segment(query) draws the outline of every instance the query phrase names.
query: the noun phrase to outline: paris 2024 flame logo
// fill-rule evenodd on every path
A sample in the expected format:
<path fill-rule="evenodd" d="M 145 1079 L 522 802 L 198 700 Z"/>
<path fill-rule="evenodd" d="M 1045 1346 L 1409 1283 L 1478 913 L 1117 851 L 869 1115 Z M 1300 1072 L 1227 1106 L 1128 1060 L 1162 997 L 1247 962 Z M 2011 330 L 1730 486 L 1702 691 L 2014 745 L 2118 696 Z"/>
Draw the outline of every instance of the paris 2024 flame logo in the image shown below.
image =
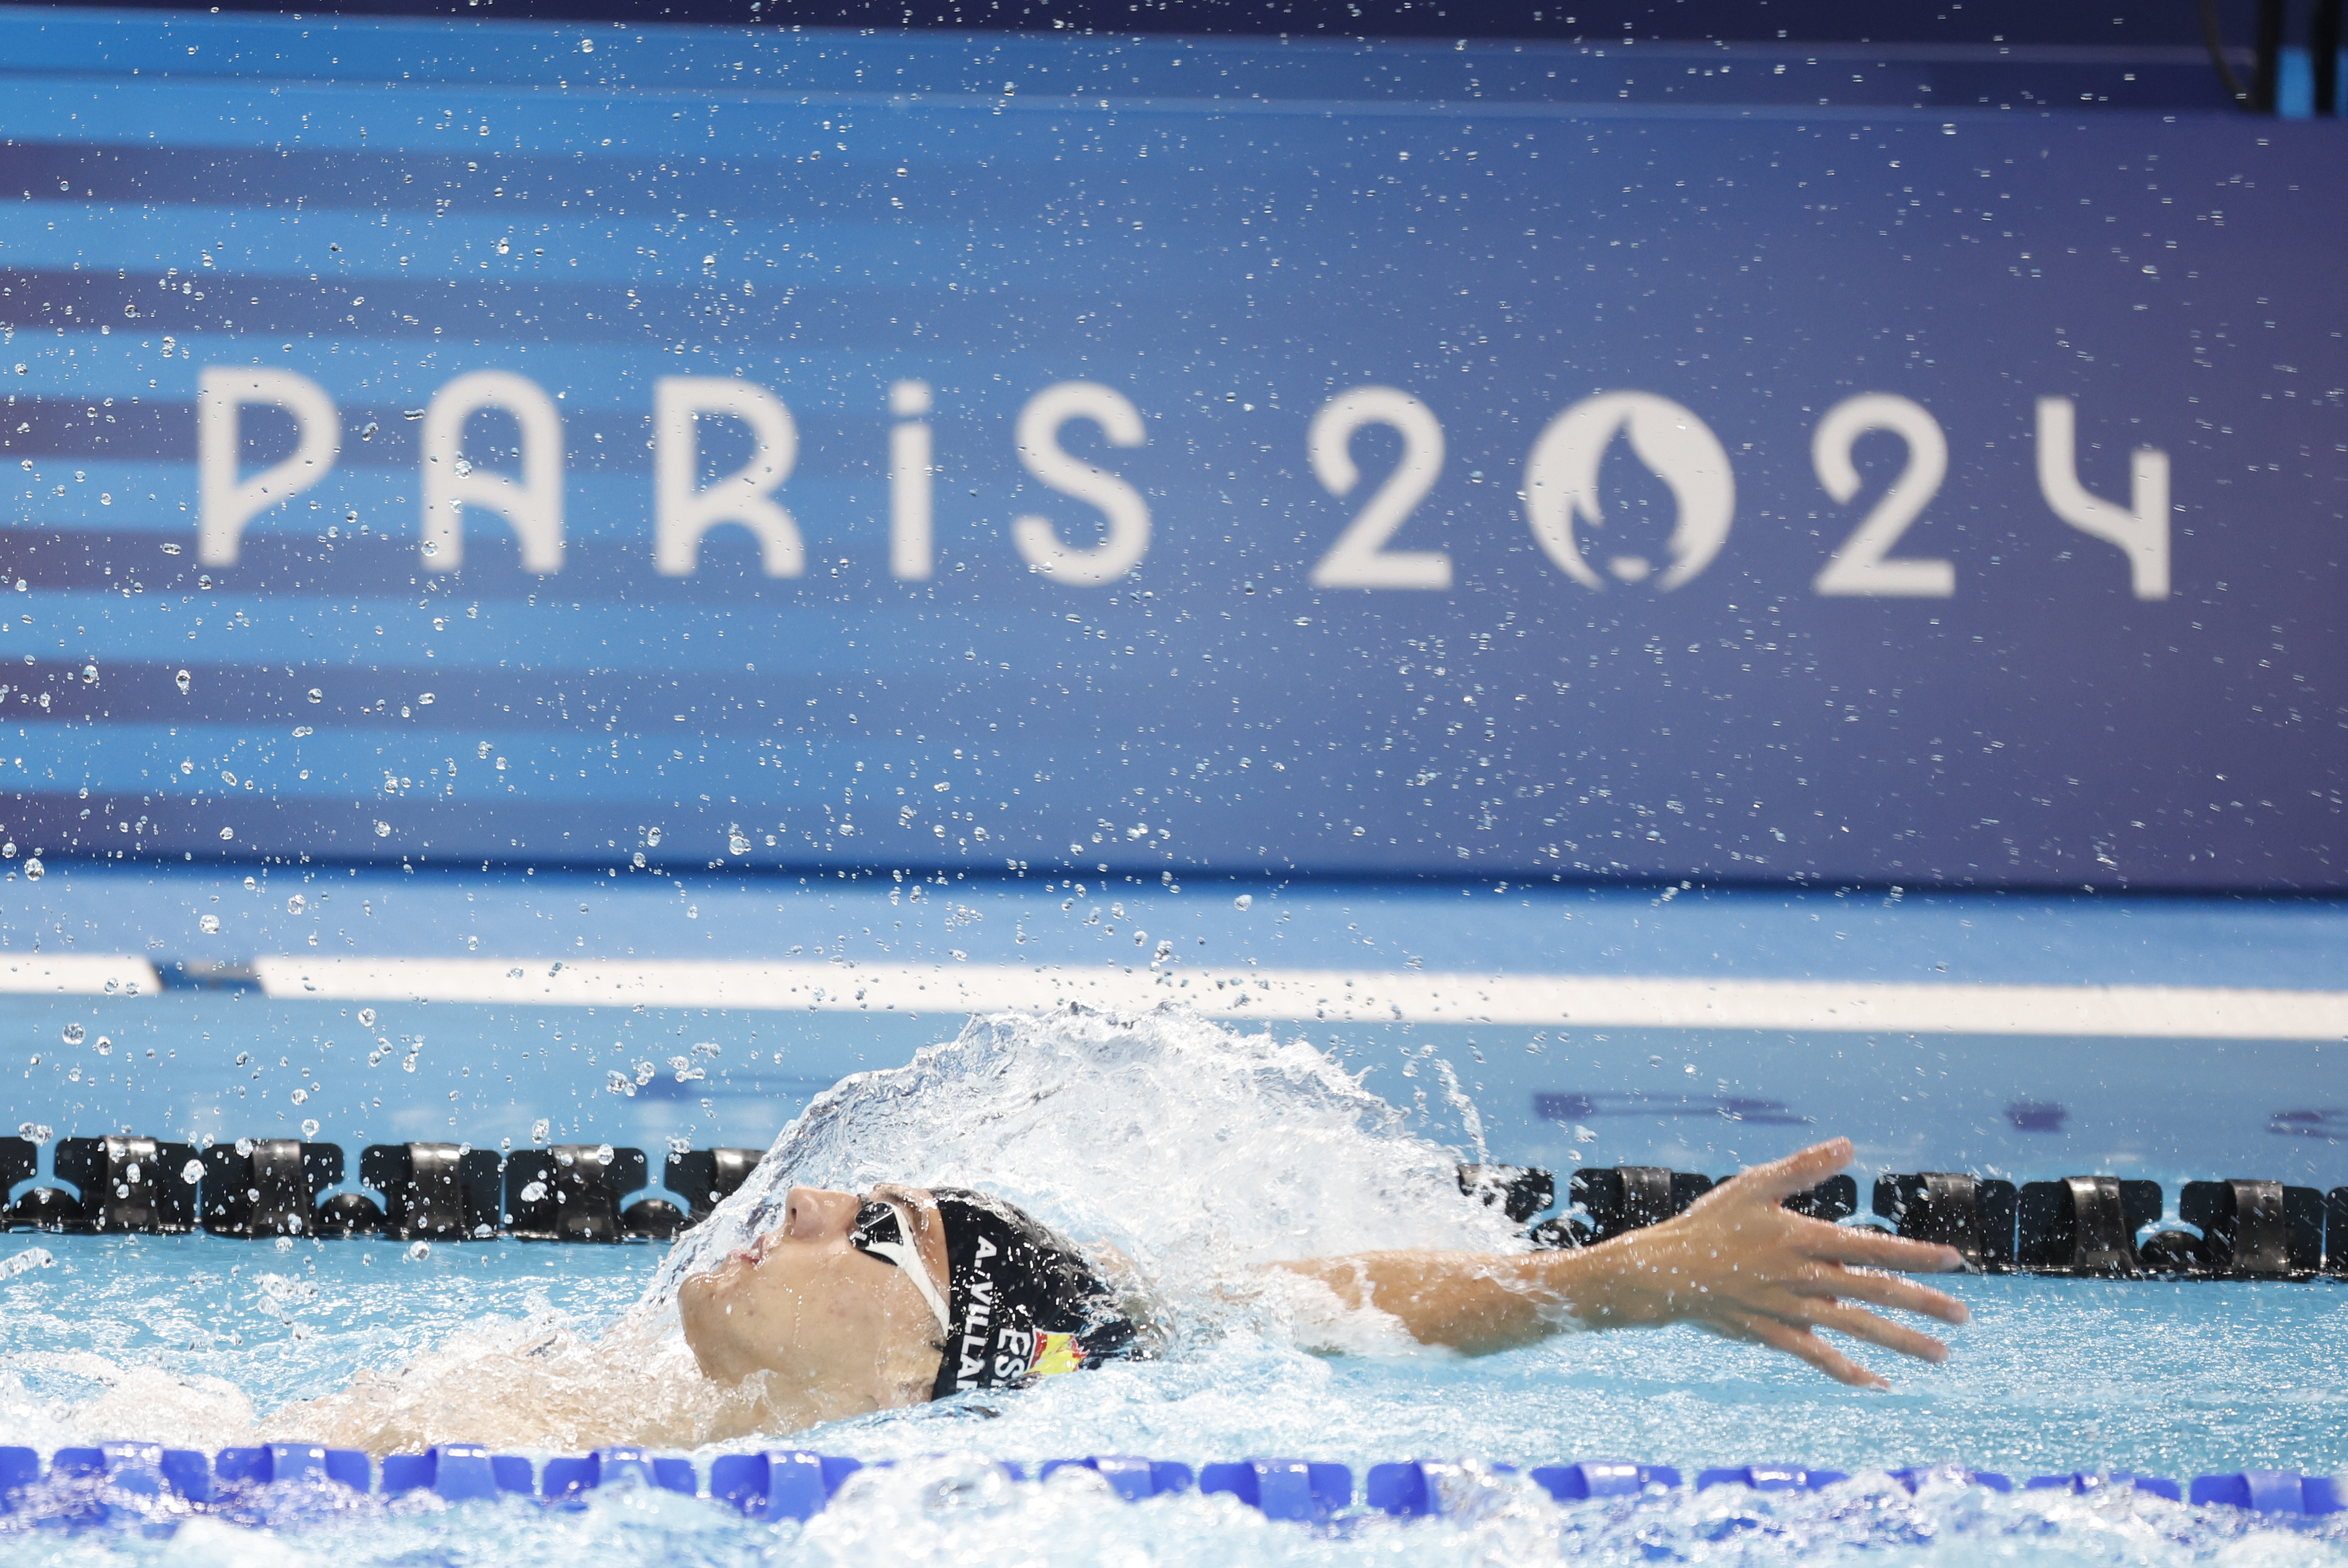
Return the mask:
<path fill-rule="evenodd" d="M 1669 488 L 1676 505 L 1676 522 L 1665 544 L 1670 555 L 1655 582 L 1659 590 L 1671 590 L 1690 581 L 1712 562 L 1726 541 L 1734 511 L 1735 486 L 1728 454 L 1710 429 L 1687 407 L 1651 392 L 1622 391 L 1589 397 L 1562 411 L 1543 431 L 1528 458 L 1525 501 L 1532 531 L 1550 559 L 1572 579 L 1593 590 L 1604 587 L 1604 580 L 1583 553 L 1576 524 L 1596 530 L 1604 524 L 1598 482 L 1601 460 L 1619 432 L 1625 435 L 1634 456 Z M 1625 554 L 1607 561 L 1607 570 L 1624 583 L 1643 582 L 1656 573 L 1655 562 Z"/>

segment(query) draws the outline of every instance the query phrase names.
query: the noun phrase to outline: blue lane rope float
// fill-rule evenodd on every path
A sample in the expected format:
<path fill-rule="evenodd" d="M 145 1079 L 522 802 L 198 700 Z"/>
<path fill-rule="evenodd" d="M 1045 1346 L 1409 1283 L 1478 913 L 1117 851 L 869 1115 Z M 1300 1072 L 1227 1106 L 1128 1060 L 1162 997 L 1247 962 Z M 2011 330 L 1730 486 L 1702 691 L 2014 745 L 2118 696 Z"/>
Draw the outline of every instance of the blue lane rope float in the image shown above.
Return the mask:
<path fill-rule="evenodd" d="M 42 1484 L 96 1480 L 132 1501 L 172 1499 L 191 1512 L 226 1507 L 273 1485 L 331 1487 L 390 1498 L 427 1491 L 448 1502 L 502 1497 L 534 1499 L 550 1507 L 577 1506 L 588 1492 L 608 1486 L 638 1486 L 710 1500 L 757 1522 L 805 1521 L 822 1511 L 850 1475 L 895 1463 L 787 1449 L 716 1456 L 703 1477 L 691 1459 L 619 1446 L 543 1461 L 457 1443 L 385 1459 L 378 1470 L 363 1451 L 295 1443 L 225 1449 L 213 1455 L 151 1443 L 120 1442 L 57 1449 L 46 1465 L 31 1447 L 0 1447 L 0 1514 L 25 1512 Z M 1014 1481 L 1043 1481 L 1062 1469 L 1090 1469 L 1128 1502 L 1186 1492 L 1229 1495 L 1271 1519 L 1322 1523 L 1358 1501 L 1377 1511 L 1404 1519 L 1443 1514 L 1442 1477 L 1460 1465 L 1426 1460 L 1373 1465 L 1358 1492 L 1349 1466 L 1295 1459 L 1262 1458 L 1199 1466 L 1133 1456 L 1088 1456 L 999 1467 Z M 2222 1507 L 2272 1516 L 2309 1518 L 2348 1512 L 2348 1491 L 2340 1479 L 2274 1470 L 2196 1476 L 2186 1488 L 2168 1478 L 2118 1471 L 2031 1476 L 2018 1490 L 2086 1493 L 2122 1489 L 2197 1507 Z M 1523 1474 L 1560 1503 L 1664 1494 L 1684 1487 L 1679 1470 L 1623 1461 L 1591 1460 L 1519 1470 L 1504 1463 L 1482 1467 L 1488 1474 Z M 1735 1487 L 1760 1492 L 1811 1492 L 1850 1480 L 1848 1472 L 1785 1463 L 1699 1470 L 1694 1491 Z M 1951 1466 L 1891 1469 L 1887 1475 L 1911 1493 L 1930 1485 L 1968 1486 L 2013 1494 L 2017 1485 L 2004 1474 Z"/>
<path fill-rule="evenodd" d="M 2177 1481 L 2168 1478 L 2123 1472 L 2096 1473 L 2078 1472 L 2071 1474 L 2033 1477 L 2024 1483 L 2026 1490 L 2066 1490 L 2083 1495 L 2110 1487 L 2127 1487 L 2174 1501 L 2183 1501 L 2183 1493 Z M 2198 1478 L 2201 1480 L 2234 1480 L 2238 1477 L 2213 1478 Z"/>
<path fill-rule="evenodd" d="M 1695 1485 L 1699 1492 L 1718 1486 L 1737 1485 L 1756 1491 L 1815 1491 L 1849 1479 L 1848 1472 L 1780 1464 L 1776 1465 L 1751 1465 L 1730 1469 L 1711 1469 L 1699 1471 Z"/>
<path fill-rule="evenodd" d="M 381 1491 L 387 1498 L 416 1491 L 430 1491 L 450 1501 L 510 1494 L 530 1495 L 533 1491 L 532 1469 L 528 1458 L 497 1455 L 479 1445 L 438 1445 L 419 1455 L 392 1455 L 386 1458 L 381 1468 Z"/>
<path fill-rule="evenodd" d="M 1196 1481 L 1191 1467 L 1179 1462 L 1152 1460 L 1130 1456 L 1094 1456 L 1084 1459 L 1046 1460 L 1038 1469 L 1037 1480 L 1047 1480 L 1055 1471 L 1066 1468 L 1087 1468 L 1101 1475 L 1117 1495 L 1130 1501 L 1188 1491 Z"/>
<path fill-rule="evenodd" d="M 1669 1491 L 1682 1485 L 1679 1471 L 1670 1467 L 1641 1465 L 1625 1461 L 1583 1461 L 1572 1465 L 1537 1467 L 1522 1472 L 1560 1503 L 1586 1501 L 1592 1498 L 1640 1496 L 1652 1487 Z M 1365 1477 L 1364 1501 L 1371 1508 L 1399 1517 L 1421 1517 L 1444 1512 L 1441 1489 L 1436 1473 L 1446 1467 L 1424 1460 L 1373 1465 Z M 1517 1473 L 1514 1467 L 1499 1463 L 1486 1468 L 1497 1474 Z"/>
<path fill-rule="evenodd" d="M 554 1458 L 547 1460 L 541 1474 L 540 1494 L 550 1502 L 572 1499 L 585 1491 L 625 1480 L 689 1496 L 699 1496 L 698 1477 L 691 1460 L 678 1457 L 655 1457 L 640 1448 L 610 1448 L 598 1449 L 582 1458 Z"/>
<path fill-rule="evenodd" d="M 2256 1470 L 2235 1474 L 2196 1477 L 2192 1482 L 2188 1501 L 2195 1505 L 2223 1505 L 2265 1513 L 2319 1515 L 2339 1512 L 2348 1506 L 2338 1478 L 2308 1476 L 2285 1471 Z"/>
<path fill-rule="evenodd" d="M 1200 1468 L 1197 1485 L 1201 1493 L 1229 1493 L 1272 1519 L 1321 1522 L 1353 1501 L 1354 1484 L 1350 1468 L 1341 1464 L 1311 1462 L 1300 1460 L 1255 1460 L 1227 1463 L 1210 1463 Z"/>

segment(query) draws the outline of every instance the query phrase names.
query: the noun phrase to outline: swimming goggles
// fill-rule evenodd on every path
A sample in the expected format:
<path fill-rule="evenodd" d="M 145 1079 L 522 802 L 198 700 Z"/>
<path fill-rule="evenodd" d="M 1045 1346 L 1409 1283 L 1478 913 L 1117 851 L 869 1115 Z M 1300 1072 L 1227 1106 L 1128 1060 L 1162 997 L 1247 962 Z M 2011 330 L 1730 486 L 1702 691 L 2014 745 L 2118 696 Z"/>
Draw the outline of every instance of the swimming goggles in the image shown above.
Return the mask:
<path fill-rule="evenodd" d="M 938 1321 L 942 1332 L 952 1334 L 949 1310 L 911 1237 L 904 1218 L 896 1205 L 877 1199 L 865 1201 L 859 1209 L 848 1237 L 849 1243 L 859 1251 L 899 1268 L 918 1290 Z"/>

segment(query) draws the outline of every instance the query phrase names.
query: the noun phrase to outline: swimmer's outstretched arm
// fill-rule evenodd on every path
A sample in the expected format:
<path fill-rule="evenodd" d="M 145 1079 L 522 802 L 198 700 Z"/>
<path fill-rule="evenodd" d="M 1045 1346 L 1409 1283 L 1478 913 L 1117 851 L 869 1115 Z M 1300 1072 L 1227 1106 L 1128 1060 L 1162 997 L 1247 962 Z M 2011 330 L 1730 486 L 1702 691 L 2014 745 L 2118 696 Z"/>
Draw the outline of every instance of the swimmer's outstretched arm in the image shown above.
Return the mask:
<path fill-rule="evenodd" d="M 1884 1379 L 1838 1353 L 1814 1331 L 1823 1326 L 1935 1364 L 1948 1354 L 1941 1342 L 1853 1304 L 1866 1303 L 1962 1325 L 1966 1307 L 1942 1293 L 1883 1272 L 1942 1273 L 1962 1265 L 1954 1249 L 1828 1223 L 1787 1212 L 1782 1202 L 1844 1168 L 1853 1156 L 1849 1140 L 1838 1139 L 1741 1173 L 1702 1197 L 1684 1214 L 1591 1248 L 1513 1255 L 1405 1250 L 1316 1259 L 1277 1265 L 1322 1282 L 1350 1307 L 1373 1306 L 1394 1316 L 1419 1342 L 1479 1354 L 1519 1346 L 1563 1331 L 1687 1323 L 1785 1351 L 1852 1387 L 1889 1387 Z"/>

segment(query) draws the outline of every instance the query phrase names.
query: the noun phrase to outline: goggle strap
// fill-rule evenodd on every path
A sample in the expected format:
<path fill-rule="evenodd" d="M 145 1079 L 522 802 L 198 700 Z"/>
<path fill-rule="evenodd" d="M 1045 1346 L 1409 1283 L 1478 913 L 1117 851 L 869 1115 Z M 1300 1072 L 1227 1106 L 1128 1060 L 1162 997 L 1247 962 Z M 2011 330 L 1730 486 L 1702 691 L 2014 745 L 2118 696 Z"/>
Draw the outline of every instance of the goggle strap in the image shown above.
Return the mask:
<path fill-rule="evenodd" d="M 942 1333 L 951 1335 L 951 1322 L 948 1309 L 916 1248 L 905 1240 L 891 1243 L 869 1240 L 860 1243 L 860 1249 L 892 1263 L 919 1291 L 934 1315 Z M 901 1215 L 900 1225 L 901 1238 L 905 1227 Z"/>

